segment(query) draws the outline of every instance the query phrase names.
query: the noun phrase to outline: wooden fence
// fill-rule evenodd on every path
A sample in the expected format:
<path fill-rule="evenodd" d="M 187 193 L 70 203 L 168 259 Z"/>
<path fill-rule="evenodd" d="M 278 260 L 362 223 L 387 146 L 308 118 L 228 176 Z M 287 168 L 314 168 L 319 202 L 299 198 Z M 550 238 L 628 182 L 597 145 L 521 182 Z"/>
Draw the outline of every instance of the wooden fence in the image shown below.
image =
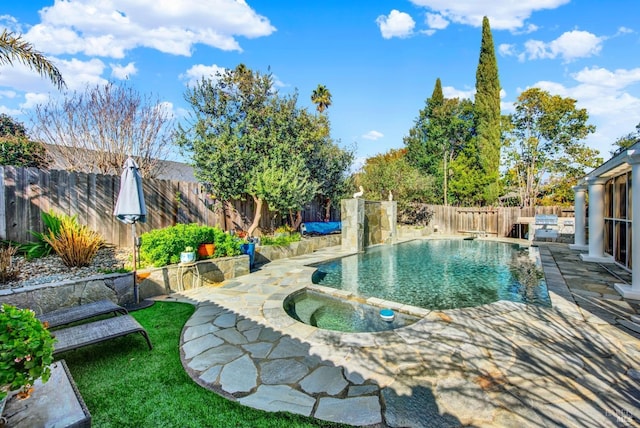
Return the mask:
<path fill-rule="evenodd" d="M 133 244 L 130 226 L 122 223 L 115 218 L 113 213 L 120 186 L 120 176 L 79 173 L 74 172 L 0 166 L 0 238 L 24 243 L 34 239 L 28 231 L 44 231 L 40 213 L 51 211 L 77 216 L 79 222 L 100 233 L 109 243 L 119 246 L 129 246 Z M 253 203 L 238 200 L 224 205 L 214 202 L 199 183 L 163 180 L 143 179 L 143 188 L 148 214 L 146 223 L 137 224 L 137 234 L 181 223 L 196 223 L 229 229 L 246 230 L 253 220 Z M 268 211 L 265 206 L 259 228 L 269 230 L 285 223 L 285 219 Z M 303 221 L 320 221 L 324 208 L 313 202 L 302 211 Z M 339 218 L 339 207 L 332 207 L 332 221 Z"/>
<path fill-rule="evenodd" d="M 133 244 L 130 227 L 117 220 L 113 214 L 120 186 L 120 176 L 81 173 L 31 168 L 0 167 L 0 238 L 20 242 L 34 240 L 29 231 L 43 232 L 43 225 L 40 214 L 49 210 L 70 215 L 76 215 L 80 223 L 102 234 L 109 243 L 119 246 L 129 246 Z M 225 230 L 246 230 L 252 222 L 254 206 L 252 202 L 236 201 L 223 205 L 212 201 L 199 183 L 144 179 L 143 187 L 148 213 L 147 222 L 136 226 L 138 234 L 151 230 L 181 223 L 195 223 L 219 227 Z M 541 207 L 525 209 L 507 207 L 489 208 L 468 208 L 428 205 L 435 214 L 429 225 L 437 225 L 440 232 L 454 234 L 466 231 L 483 231 L 494 236 L 518 236 L 518 219 L 522 217 L 532 217 L 536 214 L 553 214 L 572 217 L 574 211 L 556 207 Z M 261 230 L 271 230 L 287 221 L 271 212 L 265 206 L 260 223 Z M 324 210 L 318 203 L 311 203 L 302 211 L 303 221 L 321 221 Z M 339 220 L 340 206 L 333 206 L 331 212 L 331 221 Z"/>
<path fill-rule="evenodd" d="M 429 205 L 430 210 L 434 213 L 430 225 L 437 226 L 439 231 L 446 234 L 455 234 L 472 231 L 481 231 L 493 236 L 506 237 L 517 237 L 526 232 L 517 228 L 525 229 L 527 222 L 519 223 L 521 219 L 534 217 L 539 214 L 554 214 L 560 217 L 574 217 L 574 210 L 565 207 L 551 206 L 545 206 L 525 208 L 513 207 L 487 207 L 473 208 L 433 205 Z"/>

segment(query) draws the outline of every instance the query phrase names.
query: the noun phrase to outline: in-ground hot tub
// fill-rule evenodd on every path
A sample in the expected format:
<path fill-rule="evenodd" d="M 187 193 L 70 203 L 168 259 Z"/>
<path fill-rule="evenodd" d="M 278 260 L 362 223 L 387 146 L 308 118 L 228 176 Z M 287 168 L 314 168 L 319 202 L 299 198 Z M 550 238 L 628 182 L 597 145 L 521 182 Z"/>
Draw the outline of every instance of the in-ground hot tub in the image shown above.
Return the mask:
<path fill-rule="evenodd" d="M 345 332 L 373 332 L 390 330 L 412 324 L 421 318 L 393 310 L 393 317 L 389 317 L 388 309 L 373 306 L 355 301 L 335 297 L 319 292 L 307 289 L 303 289 L 289 295 L 284 301 L 284 309 L 290 316 L 299 321 L 319 328 Z"/>

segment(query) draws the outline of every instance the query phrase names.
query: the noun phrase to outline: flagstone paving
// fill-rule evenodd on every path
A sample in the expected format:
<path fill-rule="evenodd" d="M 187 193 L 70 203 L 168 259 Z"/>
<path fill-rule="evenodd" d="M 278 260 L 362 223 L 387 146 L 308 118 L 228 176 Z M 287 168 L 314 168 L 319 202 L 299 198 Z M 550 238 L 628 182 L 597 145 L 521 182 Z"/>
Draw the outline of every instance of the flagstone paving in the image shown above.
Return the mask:
<path fill-rule="evenodd" d="M 568 426 L 589 427 L 640 426 L 640 326 L 632 321 L 639 308 L 638 302 L 623 301 L 613 288 L 613 283 L 631 279 L 629 273 L 612 265 L 586 264 L 566 244 L 541 243 L 539 249 L 554 308 L 544 308 L 503 301 L 476 308 L 430 311 L 394 304 L 422 315 L 421 320 L 407 327 L 378 333 L 343 333 L 320 329 L 297 322 L 284 312 L 282 300 L 294 291 L 311 285 L 312 268 L 305 265 L 341 255 L 339 247 L 322 250 L 310 255 L 271 262 L 251 274 L 224 282 L 220 287 L 207 286 L 172 295 L 167 300 L 191 302 L 197 309 L 183 329 L 180 351 L 184 367 L 197 383 L 244 405 L 268 411 L 286 411 L 314 417 L 318 419 L 361 426 L 424 427 Z"/>

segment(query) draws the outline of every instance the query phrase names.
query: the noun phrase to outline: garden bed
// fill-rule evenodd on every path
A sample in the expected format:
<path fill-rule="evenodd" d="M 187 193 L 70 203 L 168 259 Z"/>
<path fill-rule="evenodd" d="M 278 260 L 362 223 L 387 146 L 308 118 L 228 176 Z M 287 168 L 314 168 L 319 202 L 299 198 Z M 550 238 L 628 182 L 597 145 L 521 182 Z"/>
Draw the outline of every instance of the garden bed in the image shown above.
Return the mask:
<path fill-rule="evenodd" d="M 22 308 L 29 308 L 40 314 L 66 307 L 70 307 L 105 299 L 108 299 L 122 306 L 127 306 L 134 303 L 133 286 L 133 273 L 113 273 L 95 275 L 82 278 L 4 289 L 0 289 L 0 303 L 6 303 Z M 193 271 L 185 272 L 181 282 L 186 289 L 219 282 L 250 273 L 249 257 L 244 255 L 233 257 L 226 257 L 197 261 L 196 266 L 199 275 L 193 278 Z M 256 264 L 260 265 L 273 260 L 307 254 L 321 248 L 340 244 L 340 234 L 320 237 L 307 238 L 287 246 L 260 246 L 256 248 Z M 146 269 L 138 272 L 149 272 L 148 276 L 139 283 L 140 299 L 173 293 L 180 290 L 178 279 L 178 265 L 169 265 L 159 268 Z"/>

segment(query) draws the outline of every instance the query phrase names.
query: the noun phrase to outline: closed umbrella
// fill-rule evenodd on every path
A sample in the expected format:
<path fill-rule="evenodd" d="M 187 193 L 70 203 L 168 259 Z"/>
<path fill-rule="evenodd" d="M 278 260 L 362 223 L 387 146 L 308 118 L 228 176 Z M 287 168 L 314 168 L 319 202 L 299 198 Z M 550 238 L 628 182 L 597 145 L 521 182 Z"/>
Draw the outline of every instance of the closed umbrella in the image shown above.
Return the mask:
<path fill-rule="evenodd" d="M 121 221 L 132 226 L 133 246 L 133 265 L 134 295 L 136 304 L 139 304 L 139 298 L 136 277 L 137 262 L 136 259 L 136 245 L 137 241 L 136 230 L 136 222 L 145 223 L 147 213 L 145 204 L 141 177 L 138 166 L 133 158 L 129 156 L 125 163 L 121 177 L 120 190 L 114 211 L 114 215 Z"/>

